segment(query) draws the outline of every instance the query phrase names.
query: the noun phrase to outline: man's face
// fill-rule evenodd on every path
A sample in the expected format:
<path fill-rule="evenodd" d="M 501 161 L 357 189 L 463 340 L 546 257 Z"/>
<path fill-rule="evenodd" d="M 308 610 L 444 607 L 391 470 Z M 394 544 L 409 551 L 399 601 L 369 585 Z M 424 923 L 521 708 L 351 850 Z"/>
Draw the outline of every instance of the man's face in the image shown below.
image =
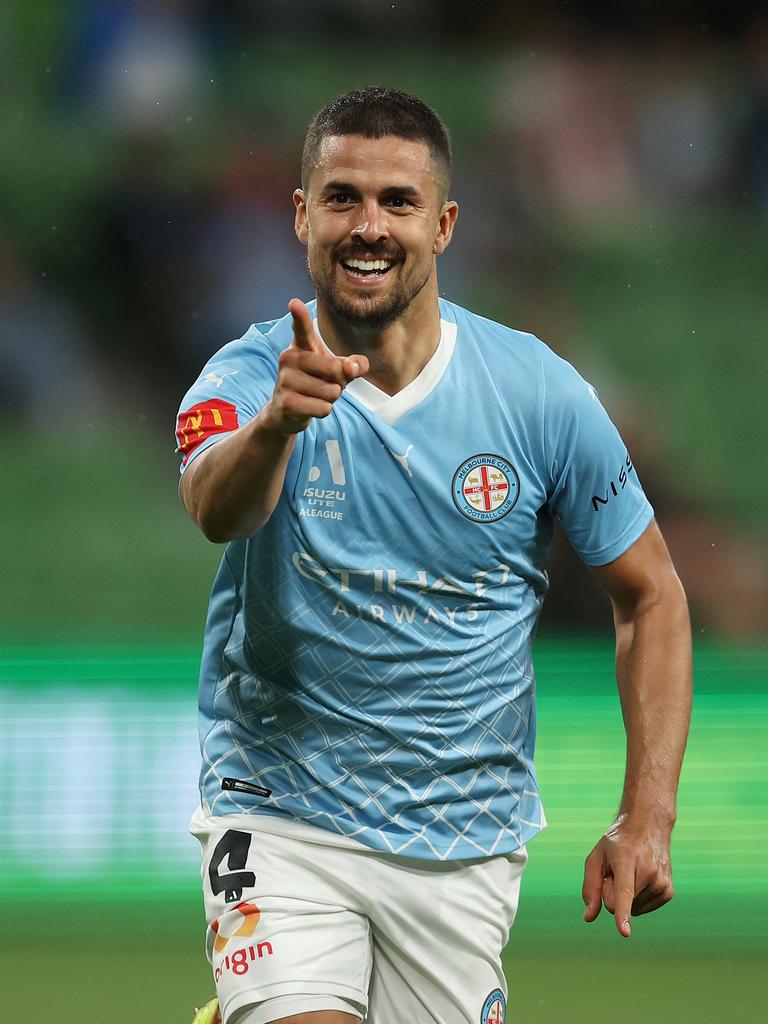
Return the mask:
<path fill-rule="evenodd" d="M 308 267 L 319 297 L 334 314 L 358 326 L 383 327 L 395 321 L 419 294 L 434 272 L 434 255 L 447 246 L 455 218 L 455 204 L 443 203 L 440 176 L 426 144 L 387 135 L 379 140 L 351 135 L 326 137 L 322 142 L 305 193 L 295 192 L 297 236 L 307 245 Z"/>

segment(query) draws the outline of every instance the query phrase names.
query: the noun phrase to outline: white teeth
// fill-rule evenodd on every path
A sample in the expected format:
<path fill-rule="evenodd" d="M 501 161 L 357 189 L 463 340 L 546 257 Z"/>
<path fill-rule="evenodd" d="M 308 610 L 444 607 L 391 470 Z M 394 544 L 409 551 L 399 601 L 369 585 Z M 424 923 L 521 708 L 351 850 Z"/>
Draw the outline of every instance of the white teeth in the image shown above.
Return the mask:
<path fill-rule="evenodd" d="M 356 259 L 344 260 L 345 265 L 349 268 L 368 272 L 376 270 L 381 271 L 387 270 L 391 265 L 391 261 L 387 260 L 382 260 L 364 261 Z"/>

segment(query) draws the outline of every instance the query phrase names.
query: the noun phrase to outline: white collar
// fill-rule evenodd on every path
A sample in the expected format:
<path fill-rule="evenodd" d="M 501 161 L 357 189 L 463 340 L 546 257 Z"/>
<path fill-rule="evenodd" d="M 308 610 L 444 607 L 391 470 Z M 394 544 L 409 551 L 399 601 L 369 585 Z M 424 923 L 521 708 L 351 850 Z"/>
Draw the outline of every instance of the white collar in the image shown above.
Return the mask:
<path fill-rule="evenodd" d="M 447 369 L 455 347 L 457 334 L 457 324 L 440 319 L 441 331 L 440 338 L 436 351 L 415 379 L 394 395 L 390 395 L 362 377 L 354 380 L 346 387 L 345 392 L 385 422 L 390 425 L 424 401 L 437 385 Z M 319 337 L 319 330 L 315 319 L 314 325 Z"/>

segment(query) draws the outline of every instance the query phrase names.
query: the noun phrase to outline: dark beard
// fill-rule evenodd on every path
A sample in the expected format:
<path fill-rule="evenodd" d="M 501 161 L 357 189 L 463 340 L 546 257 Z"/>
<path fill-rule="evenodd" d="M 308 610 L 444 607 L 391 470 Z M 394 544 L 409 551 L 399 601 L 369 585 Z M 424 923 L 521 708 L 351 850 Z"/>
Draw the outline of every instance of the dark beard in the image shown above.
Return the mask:
<path fill-rule="evenodd" d="M 340 295 L 334 287 L 317 280 L 308 261 L 309 274 L 315 286 L 318 296 L 327 306 L 331 313 L 353 326 L 382 330 L 398 320 L 427 283 L 429 275 L 423 281 L 412 293 L 408 294 L 402 290 L 394 292 L 385 305 L 376 305 L 372 303 L 369 308 L 348 302 Z"/>

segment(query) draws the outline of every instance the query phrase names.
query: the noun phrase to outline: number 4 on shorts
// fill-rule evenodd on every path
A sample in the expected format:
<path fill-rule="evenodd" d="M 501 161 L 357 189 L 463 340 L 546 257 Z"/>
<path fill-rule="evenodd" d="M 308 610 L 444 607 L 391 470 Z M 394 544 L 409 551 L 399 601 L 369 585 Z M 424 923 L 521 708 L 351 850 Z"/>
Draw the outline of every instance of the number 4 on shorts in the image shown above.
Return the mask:
<path fill-rule="evenodd" d="M 212 891 L 215 896 L 224 891 L 226 903 L 241 901 L 243 889 L 255 886 L 255 873 L 245 870 L 252 834 L 228 829 L 219 841 L 214 849 L 208 868 L 208 874 Z M 229 874 L 220 875 L 218 870 L 226 856 L 228 860 Z"/>

